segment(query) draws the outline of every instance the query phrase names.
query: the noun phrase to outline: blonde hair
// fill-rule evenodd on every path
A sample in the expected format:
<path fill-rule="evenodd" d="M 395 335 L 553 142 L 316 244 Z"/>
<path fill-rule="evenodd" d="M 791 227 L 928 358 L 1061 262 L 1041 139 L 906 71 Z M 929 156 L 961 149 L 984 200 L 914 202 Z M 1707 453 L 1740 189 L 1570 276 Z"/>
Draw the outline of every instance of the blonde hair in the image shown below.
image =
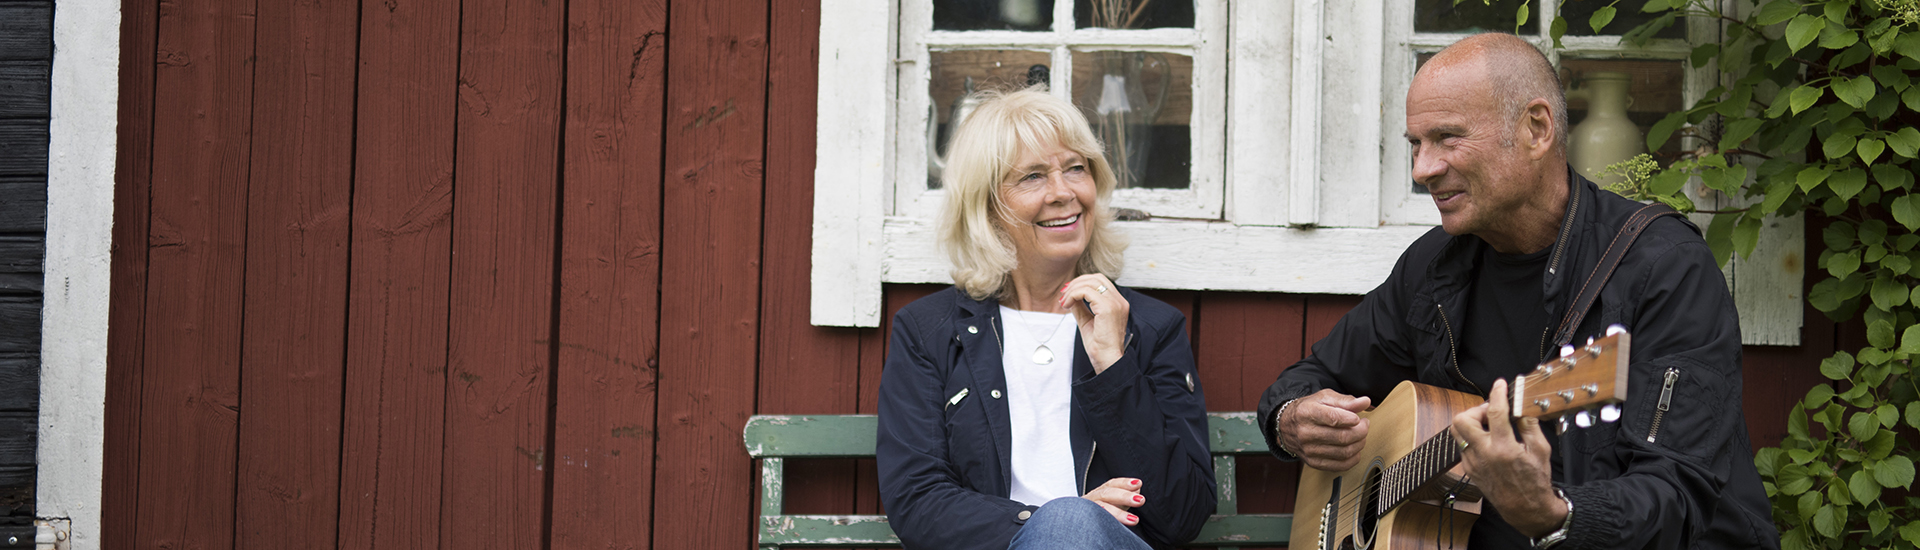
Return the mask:
<path fill-rule="evenodd" d="M 1116 280 L 1120 275 L 1126 241 L 1112 229 L 1112 215 L 1108 205 L 1117 180 L 1085 117 L 1069 102 L 1048 93 L 1043 85 L 1016 91 L 987 90 L 972 95 L 979 105 L 964 119 L 951 144 L 941 181 L 947 196 L 940 219 L 939 242 L 954 266 L 951 274 L 956 286 L 976 300 L 991 296 L 1004 300 L 1012 297 L 1011 273 L 1019 264 L 1011 238 L 994 219 L 1011 220 L 1011 213 L 998 195 L 1001 183 L 1011 172 L 1022 151 L 1048 147 L 1056 142 L 1084 158 L 1096 185 L 1096 198 L 1092 210 L 1082 216 L 1090 231 L 1089 243 L 1077 263 L 1075 276 L 1097 272 Z"/>

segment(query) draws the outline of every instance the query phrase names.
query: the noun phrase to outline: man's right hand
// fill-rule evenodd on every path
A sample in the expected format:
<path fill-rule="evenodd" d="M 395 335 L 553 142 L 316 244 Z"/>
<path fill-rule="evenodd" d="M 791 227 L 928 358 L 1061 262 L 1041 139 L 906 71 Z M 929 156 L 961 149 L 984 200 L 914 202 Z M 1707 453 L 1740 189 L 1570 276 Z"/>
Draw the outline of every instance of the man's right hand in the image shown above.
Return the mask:
<path fill-rule="evenodd" d="M 1330 389 L 1324 389 L 1291 403 L 1276 421 L 1277 438 L 1285 449 L 1290 449 L 1309 466 L 1320 470 L 1337 472 L 1346 470 L 1357 464 L 1359 452 L 1364 445 L 1369 423 L 1357 414 L 1370 408 L 1371 398 L 1349 396 Z"/>

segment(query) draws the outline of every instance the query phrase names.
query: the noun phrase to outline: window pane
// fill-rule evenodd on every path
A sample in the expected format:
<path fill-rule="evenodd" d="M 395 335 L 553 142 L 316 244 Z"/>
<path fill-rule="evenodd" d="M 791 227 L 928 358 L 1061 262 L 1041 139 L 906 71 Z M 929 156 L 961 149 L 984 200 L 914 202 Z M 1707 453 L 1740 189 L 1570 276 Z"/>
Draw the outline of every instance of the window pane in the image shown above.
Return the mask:
<path fill-rule="evenodd" d="M 984 30 L 1046 31 L 1051 28 L 1054 0 L 933 0 L 934 30 Z"/>
<path fill-rule="evenodd" d="M 1075 16 L 1076 28 L 1144 29 L 1157 28 L 1193 28 L 1195 19 L 1193 0 L 1075 0 Z"/>
<path fill-rule="evenodd" d="M 1517 9 L 1529 0 L 1459 0 L 1417 0 L 1414 9 L 1415 32 L 1473 33 L 1492 31 L 1515 33 Z M 1521 35 L 1532 34 L 1532 29 L 1521 29 Z"/>
<path fill-rule="evenodd" d="M 1106 154 L 1122 188 L 1136 187 L 1185 189 L 1190 186 L 1191 162 L 1192 58 L 1184 55 L 1155 52 L 1112 51 L 1089 52 L 1077 51 L 1072 53 L 1073 72 L 1072 85 L 1074 103 L 1079 106 L 1106 148 Z"/>
<path fill-rule="evenodd" d="M 1644 152 L 1644 136 L 1651 126 L 1668 114 L 1685 109 L 1682 94 L 1685 73 L 1684 62 L 1672 60 L 1596 60 L 1563 58 L 1561 64 L 1562 79 L 1573 90 L 1568 96 L 1568 117 L 1570 128 L 1569 160 L 1579 168 L 1583 161 L 1596 166 L 1582 173 L 1591 178 L 1598 173 L 1598 167 L 1619 160 L 1614 158 L 1628 150 Z M 1652 155 L 1663 165 L 1670 164 L 1681 152 L 1682 140 L 1673 139 Z M 1606 130 L 1610 119 L 1616 119 L 1622 112 L 1638 133 L 1628 135 L 1624 129 L 1617 135 Z M 1612 150 L 1611 143 L 1623 143 L 1629 139 L 1636 145 L 1608 155 L 1601 150 Z"/>
<path fill-rule="evenodd" d="M 940 189 L 940 177 L 947 144 L 953 132 L 955 122 L 971 112 L 971 106 L 963 100 L 969 92 L 988 89 L 1019 89 L 1034 83 L 1048 82 L 1050 54 L 1042 51 L 1008 50 L 931 51 L 931 78 L 928 88 L 931 109 L 928 132 L 928 189 Z"/>
<path fill-rule="evenodd" d="M 1607 7 L 1612 0 L 1566 0 L 1560 6 L 1560 13 L 1568 23 L 1567 34 L 1573 36 L 1589 36 L 1598 34 L 1613 35 L 1623 35 L 1643 23 L 1658 18 L 1663 13 L 1646 13 L 1626 2 L 1615 4 L 1616 16 L 1598 33 L 1594 32 L 1590 23 L 1593 13 L 1603 7 Z M 1686 38 L 1685 23 L 1681 21 L 1670 25 L 1654 35 L 1655 37 L 1682 39 Z"/>

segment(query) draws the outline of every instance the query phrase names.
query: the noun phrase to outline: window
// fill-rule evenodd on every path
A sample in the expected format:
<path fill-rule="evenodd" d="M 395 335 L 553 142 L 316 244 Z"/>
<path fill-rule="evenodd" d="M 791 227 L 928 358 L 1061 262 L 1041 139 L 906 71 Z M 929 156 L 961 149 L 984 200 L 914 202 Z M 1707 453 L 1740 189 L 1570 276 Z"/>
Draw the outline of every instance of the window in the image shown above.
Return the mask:
<path fill-rule="evenodd" d="M 1404 93 L 1421 58 L 1472 32 L 1515 29 L 1516 0 L 1454 3 L 1450 0 L 1395 0 L 1327 5 L 1322 1 L 1153 0 L 1135 17 L 1136 0 L 823 0 L 816 188 L 812 319 L 815 325 L 878 326 L 884 282 L 947 282 L 949 267 L 932 234 L 939 200 L 939 156 L 967 89 L 1042 82 L 1083 108 L 1125 179 L 1114 206 L 1144 211 L 1150 220 L 1118 222 L 1131 241 L 1122 283 L 1141 287 L 1362 294 L 1384 279 L 1401 250 L 1439 220 L 1425 193 L 1411 182 L 1404 128 Z M 1643 127 L 1691 103 L 1715 83 L 1712 71 L 1687 69 L 1688 38 L 1711 39 L 1717 28 L 1674 26 L 1645 48 L 1621 46 L 1619 36 L 1594 36 L 1584 21 L 1601 0 L 1566 0 L 1571 30 L 1551 57 L 1571 81 L 1593 73 L 1625 73 L 1642 89 L 1628 115 Z M 1769 301 L 1768 319 L 1743 323 L 1748 332 L 1778 333 L 1749 343 L 1798 343 L 1799 267 L 1765 285 L 1735 284 L 1744 313 L 1755 300 Z M 1544 47 L 1554 2 L 1538 1 L 1520 34 Z M 1644 17 L 1633 5 L 1605 30 L 1624 33 Z M 1576 99 L 1569 108 L 1571 122 L 1581 122 L 1586 104 Z M 1798 245 L 1798 226 L 1776 228 Z"/>

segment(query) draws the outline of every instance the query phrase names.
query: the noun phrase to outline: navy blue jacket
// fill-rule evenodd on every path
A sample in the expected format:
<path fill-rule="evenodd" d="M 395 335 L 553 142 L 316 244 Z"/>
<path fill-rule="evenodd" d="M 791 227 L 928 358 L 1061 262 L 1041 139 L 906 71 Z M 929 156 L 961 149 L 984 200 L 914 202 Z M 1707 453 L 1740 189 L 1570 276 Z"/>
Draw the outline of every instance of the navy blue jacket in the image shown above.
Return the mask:
<path fill-rule="evenodd" d="M 998 301 L 974 300 L 952 287 L 909 304 L 895 316 L 879 396 L 876 458 L 882 499 L 891 525 L 907 548 L 977 548 L 1003 550 L 1035 507 L 1011 500 L 1011 443 Z M 1124 356 L 1097 377 L 1077 336 L 1073 351 L 1072 413 L 1069 422 L 1076 476 L 1082 494 L 1116 477 L 1141 478 L 1145 504 L 1130 511 L 1141 519 L 1133 531 L 1154 547 L 1166 547 L 1192 539 L 1215 508 L 1216 496 L 1206 437 L 1205 406 L 1182 313 L 1167 304 L 1125 288 L 1119 288 L 1131 306 Z"/>

